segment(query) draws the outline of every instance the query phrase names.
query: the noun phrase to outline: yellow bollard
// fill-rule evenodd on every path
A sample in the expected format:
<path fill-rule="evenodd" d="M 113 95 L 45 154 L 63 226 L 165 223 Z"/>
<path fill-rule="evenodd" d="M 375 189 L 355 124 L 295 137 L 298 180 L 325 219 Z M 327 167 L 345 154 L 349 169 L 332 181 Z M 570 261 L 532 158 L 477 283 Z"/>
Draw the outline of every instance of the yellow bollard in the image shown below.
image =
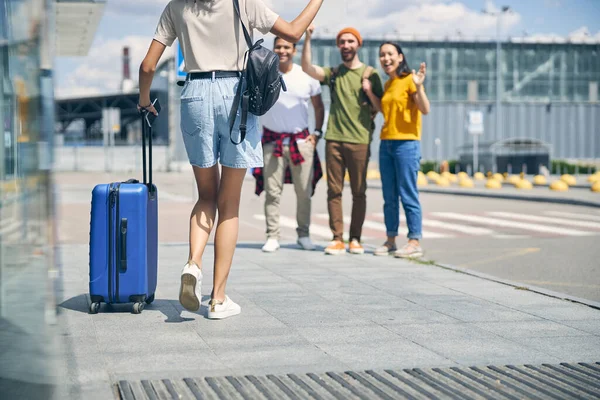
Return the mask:
<path fill-rule="evenodd" d="M 429 171 L 426 175 L 428 179 L 433 180 L 431 181 L 436 181 L 440 176 L 437 172 L 433 171 Z"/>
<path fill-rule="evenodd" d="M 452 185 L 451 184 L 449 180 L 445 177 L 444 176 L 440 176 L 437 180 L 436 182 L 438 186 L 444 187 L 448 187 Z"/>
<path fill-rule="evenodd" d="M 589 183 L 593 184 L 599 181 L 600 181 L 600 176 L 597 172 L 596 174 L 590 175 L 587 180 Z"/>
<path fill-rule="evenodd" d="M 519 181 L 515 184 L 515 186 L 516 188 L 522 190 L 529 190 L 533 188 L 533 187 L 532 183 L 527 180 L 523 179 Z"/>
<path fill-rule="evenodd" d="M 600 191 L 600 180 L 598 180 L 592 185 L 591 190 L 593 192 L 599 193 Z"/>
<path fill-rule="evenodd" d="M 446 171 L 442 173 L 442 176 L 446 178 L 449 182 L 453 183 L 456 183 L 458 180 L 457 176 L 447 171 Z"/>
<path fill-rule="evenodd" d="M 423 187 L 428 185 L 428 180 L 427 178 L 424 174 L 419 171 L 417 182 L 417 184 L 419 187 Z"/>
<path fill-rule="evenodd" d="M 373 170 L 373 169 L 367 171 L 367 180 L 380 180 L 381 178 L 381 176 L 379 170 Z"/>
<path fill-rule="evenodd" d="M 563 181 L 562 180 L 558 180 L 551 183 L 549 187 L 551 189 L 550 190 L 563 192 L 569 190 L 569 185 Z"/>
<path fill-rule="evenodd" d="M 575 177 L 571 175 L 567 174 L 563 174 L 560 179 L 568 185 L 571 186 L 573 186 L 577 184 L 577 181 Z"/>
<path fill-rule="evenodd" d="M 494 179 L 501 183 L 502 182 L 504 181 L 504 176 L 502 174 L 498 173 L 494 174 L 492 176 L 493 180 Z"/>
<path fill-rule="evenodd" d="M 466 179 L 461 179 L 459 183 L 459 186 L 465 188 L 472 188 L 474 187 L 474 183 L 473 180 L 467 177 Z"/>
<path fill-rule="evenodd" d="M 485 187 L 489 189 L 500 189 L 502 188 L 502 184 L 501 182 L 497 180 L 492 178 L 487 180 Z"/>
<path fill-rule="evenodd" d="M 545 185 L 547 184 L 547 180 L 545 176 L 543 175 L 536 175 L 533 179 L 533 183 L 536 185 Z"/>
<path fill-rule="evenodd" d="M 464 172 L 459 172 L 457 175 L 457 176 L 459 180 L 459 181 L 465 179 L 469 179 L 469 175 L 467 173 L 463 171 Z"/>
<path fill-rule="evenodd" d="M 474 179 L 479 181 L 484 180 L 485 180 L 485 176 L 482 172 L 478 172 L 474 174 Z"/>
<path fill-rule="evenodd" d="M 511 184 L 515 185 L 521 181 L 523 179 L 519 176 L 515 175 L 512 175 L 508 177 L 507 182 Z"/>

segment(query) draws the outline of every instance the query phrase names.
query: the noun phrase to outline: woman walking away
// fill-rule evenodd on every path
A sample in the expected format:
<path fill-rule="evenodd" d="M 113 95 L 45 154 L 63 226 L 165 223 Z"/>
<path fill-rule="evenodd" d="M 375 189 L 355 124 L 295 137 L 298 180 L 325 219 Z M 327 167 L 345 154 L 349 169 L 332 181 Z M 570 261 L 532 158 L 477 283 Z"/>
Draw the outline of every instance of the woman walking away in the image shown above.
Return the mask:
<path fill-rule="evenodd" d="M 237 146 L 230 139 L 228 117 L 240 78 L 247 46 L 241 23 L 235 11 L 234 2 L 239 2 L 242 22 L 252 31 L 256 29 L 263 34 L 270 32 L 291 42 L 297 42 L 315 17 L 324 0 L 311 0 L 298 17 L 291 22 L 283 20 L 260 0 L 171 0 L 161 15 L 154 38 L 140 68 L 139 80 L 140 94 L 138 108 L 157 114 L 150 100 L 150 88 L 157 65 L 166 47 L 178 39 L 184 56 L 187 76 L 181 97 L 181 128 L 186 149 L 196 182 L 199 198 L 191 213 L 190 223 L 188 260 L 182 271 L 179 300 L 186 310 L 199 311 L 201 300 L 202 257 L 218 213 L 214 243 L 214 270 L 213 287 L 207 318 L 221 319 L 240 314 L 241 308 L 226 295 L 226 285 L 238 237 L 240 194 L 247 168 L 263 167 L 261 140 L 256 116 L 248 115 L 246 139 Z M 239 116 L 231 136 L 239 137 Z M 222 166 L 221 172 L 216 163 Z"/>
<path fill-rule="evenodd" d="M 424 253 L 420 243 L 422 236 L 422 214 L 417 185 L 417 180 L 421 156 L 421 116 L 430 113 L 430 104 L 423 85 L 426 75 L 426 63 L 421 63 L 418 73 L 409 69 L 407 61 L 399 44 L 386 42 L 380 46 L 380 60 L 382 68 L 390 79 L 386 82 L 384 95 L 378 105 L 384 116 L 384 124 L 382 128 L 379 155 L 379 161 L 384 201 L 384 216 L 387 233 L 387 240 L 382 246 L 376 249 L 374 254 L 380 256 L 392 253 L 399 258 L 413 258 L 422 257 Z M 400 220 L 399 198 L 402 203 L 408 227 L 408 243 L 398 250 L 396 243 Z M 364 81 L 365 90 L 369 90 L 369 83 Z"/>

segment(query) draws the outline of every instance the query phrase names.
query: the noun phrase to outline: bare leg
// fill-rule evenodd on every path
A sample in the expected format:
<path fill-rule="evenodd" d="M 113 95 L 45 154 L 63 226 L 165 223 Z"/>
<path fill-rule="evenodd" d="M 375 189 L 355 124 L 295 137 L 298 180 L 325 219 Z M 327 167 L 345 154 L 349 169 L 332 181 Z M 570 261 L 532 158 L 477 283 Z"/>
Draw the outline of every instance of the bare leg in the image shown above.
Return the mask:
<path fill-rule="evenodd" d="M 200 268 L 202 265 L 202 257 L 214 224 L 216 214 L 219 185 L 219 171 L 216 165 L 210 168 L 199 168 L 194 166 L 193 170 L 198 190 L 198 200 L 191 213 L 190 222 L 189 247 L 190 245 L 189 259 L 194 261 Z"/>
<path fill-rule="evenodd" d="M 225 300 L 225 292 L 227 280 L 230 270 L 233 257 L 237 242 L 239 225 L 239 210 L 242 184 L 246 173 L 246 169 L 235 169 L 223 167 L 217 202 L 219 214 L 214 243 L 215 249 L 215 259 L 212 298 L 218 302 Z"/>

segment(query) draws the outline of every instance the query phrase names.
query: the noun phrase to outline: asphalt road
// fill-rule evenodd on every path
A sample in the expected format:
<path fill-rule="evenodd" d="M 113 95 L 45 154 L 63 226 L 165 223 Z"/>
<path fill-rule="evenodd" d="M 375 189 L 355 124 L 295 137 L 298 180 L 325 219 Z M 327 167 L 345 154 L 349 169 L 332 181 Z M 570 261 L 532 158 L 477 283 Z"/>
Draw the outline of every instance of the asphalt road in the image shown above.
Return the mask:
<path fill-rule="evenodd" d="M 426 259 L 478 271 L 505 279 L 546 288 L 550 290 L 600 302 L 600 209 L 573 206 L 435 194 L 421 194 L 424 213 L 424 246 Z M 103 174 L 79 174 L 68 173 L 56 175 L 60 243 L 87 243 L 89 231 L 90 193 L 95 183 L 123 180 L 124 176 L 110 176 Z M 187 243 L 189 214 L 194 200 L 194 189 L 190 172 L 171 174 L 155 174 L 155 181 L 159 189 L 159 239 L 161 243 Z M 258 197 L 254 194 L 254 180 L 248 179 L 244 186 L 240 217 L 239 241 L 256 243 L 257 250 L 265 239 L 264 194 Z M 368 211 L 362 239 L 369 252 L 386 240 L 382 212 L 383 201 L 380 189 L 368 189 Z M 328 226 L 325 181 L 320 181 L 313 199 L 311 238 L 322 248 L 332 237 Z M 282 245 L 296 247 L 295 216 L 296 201 L 292 185 L 286 185 L 281 204 Z M 350 216 L 351 194 L 347 189 L 343 195 L 344 215 Z M 369 253 L 358 257 L 370 257 L 375 264 L 378 258 Z M 187 252 L 182 257 L 182 266 L 187 259 Z M 402 216 L 401 229 L 406 227 Z M 402 244 L 404 232 L 397 243 Z"/>

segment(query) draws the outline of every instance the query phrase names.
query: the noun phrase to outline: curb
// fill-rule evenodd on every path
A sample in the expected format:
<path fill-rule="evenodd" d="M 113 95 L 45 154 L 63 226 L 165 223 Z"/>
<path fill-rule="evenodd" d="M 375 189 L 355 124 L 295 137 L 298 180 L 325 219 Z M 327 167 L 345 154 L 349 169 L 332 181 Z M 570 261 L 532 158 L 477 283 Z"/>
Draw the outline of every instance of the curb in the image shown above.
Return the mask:
<path fill-rule="evenodd" d="M 570 205 L 581 206 L 595 208 L 600 208 L 600 202 L 596 202 L 584 200 L 565 198 L 554 198 L 543 196 L 530 196 L 512 194 L 486 193 L 471 192 L 455 190 L 439 190 L 424 188 L 420 188 L 419 193 L 438 194 L 444 194 L 475 197 L 482 197 L 502 199 L 528 201 L 532 202 L 547 203 Z"/>
<path fill-rule="evenodd" d="M 595 309 L 600 310 L 600 302 L 584 299 L 566 294 L 549 290 L 547 289 L 538 287 L 500 278 L 476 271 L 464 268 L 457 267 L 446 264 L 439 264 L 434 262 L 432 265 L 445 269 L 461 273 L 506 285 L 554 298 L 584 305 Z"/>

